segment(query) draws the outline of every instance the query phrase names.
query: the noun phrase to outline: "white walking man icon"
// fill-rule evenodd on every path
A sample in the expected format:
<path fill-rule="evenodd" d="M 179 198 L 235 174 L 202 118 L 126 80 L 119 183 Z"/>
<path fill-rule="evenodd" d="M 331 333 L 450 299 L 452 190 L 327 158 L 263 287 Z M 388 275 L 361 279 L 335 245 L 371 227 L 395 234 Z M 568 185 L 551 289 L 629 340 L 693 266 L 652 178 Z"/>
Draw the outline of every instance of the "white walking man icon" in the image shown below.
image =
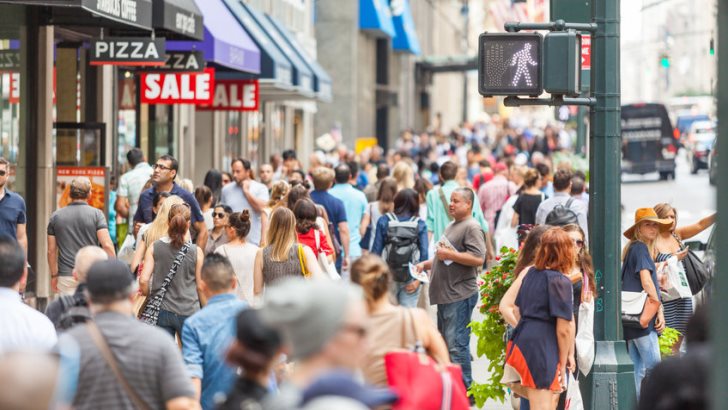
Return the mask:
<path fill-rule="evenodd" d="M 527 65 L 537 66 L 538 62 L 533 60 L 530 54 L 531 47 L 532 47 L 530 43 L 526 43 L 523 49 L 515 53 L 511 59 L 510 66 L 517 66 L 516 73 L 512 82 L 512 86 L 518 86 L 522 76 L 524 79 L 527 86 L 532 87 L 532 81 Z"/>

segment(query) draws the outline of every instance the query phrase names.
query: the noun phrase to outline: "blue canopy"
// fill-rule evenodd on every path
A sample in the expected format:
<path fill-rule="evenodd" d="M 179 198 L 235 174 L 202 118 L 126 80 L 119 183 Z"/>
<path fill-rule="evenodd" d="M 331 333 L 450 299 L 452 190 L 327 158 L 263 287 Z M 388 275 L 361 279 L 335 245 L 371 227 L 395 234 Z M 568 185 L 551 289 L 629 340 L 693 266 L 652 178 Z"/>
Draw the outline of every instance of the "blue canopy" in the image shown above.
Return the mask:
<path fill-rule="evenodd" d="M 359 0 L 359 24 L 360 30 L 368 31 L 378 36 L 395 37 L 395 31 L 391 16 L 390 8 L 387 0 Z"/>
<path fill-rule="evenodd" d="M 392 9 L 393 16 L 392 19 L 395 31 L 395 35 L 392 41 L 393 50 L 408 52 L 418 56 L 421 52 L 420 47 L 413 19 L 409 0 L 400 0 L 399 6 Z"/>

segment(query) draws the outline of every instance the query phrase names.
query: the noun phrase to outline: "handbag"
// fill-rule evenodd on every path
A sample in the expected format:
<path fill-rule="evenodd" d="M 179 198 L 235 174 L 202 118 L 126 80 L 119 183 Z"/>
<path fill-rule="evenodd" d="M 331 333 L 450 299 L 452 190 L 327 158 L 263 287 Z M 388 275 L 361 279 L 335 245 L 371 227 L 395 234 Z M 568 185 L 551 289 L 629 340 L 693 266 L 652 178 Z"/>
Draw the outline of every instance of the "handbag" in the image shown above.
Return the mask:
<path fill-rule="evenodd" d="M 133 389 L 121 371 L 117 361 L 108 345 L 108 344 L 98 327 L 94 322 L 88 322 L 87 328 L 90 334 L 92 340 L 117 380 L 133 403 L 136 408 L 140 410 L 151 410 L 150 406 L 142 400 L 138 393 Z"/>
<path fill-rule="evenodd" d="M 579 369 L 584 376 L 588 375 L 592 367 L 595 357 L 595 340 L 593 331 L 594 319 L 594 302 L 593 298 L 589 302 L 585 302 L 583 297 L 579 306 L 578 317 L 578 328 L 575 340 L 577 365 Z M 582 289 L 582 295 L 588 291 L 589 287 L 589 280 L 588 276 L 584 275 Z"/>
<path fill-rule="evenodd" d="M 710 278 L 710 274 L 705 266 L 698 256 L 691 250 L 689 250 L 687 255 L 682 261 L 685 267 L 685 272 L 692 295 L 698 294 L 705 286 Z"/>
<path fill-rule="evenodd" d="M 318 262 L 321 267 L 322 271 L 327 274 L 329 278 L 333 280 L 337 280 L 341 279 L 341 278 L 332 262 L 330 262 L 325 252 L 322 251 L 321 246 L 320 231 L 315 229 L 314 232 L 317 257 Z"/>
<path fill-rule="evenodd" d="M 328 224 L 328 230 L 331 236 L 332 243 L 334 252 L 335 258 L 339 258 L 341 255 L 343 249 L 340 242 L 335 233 L 334 225 L 329 219 L 325 218 Z M 323 218 L 326 211 L 321 205 L 317 205 L 317 215 Z"/>
<path fill-rule="evenodd" d="M 629 328 L 645 329 L 656 315 L 660 306 L 660 302 L 649 297 L 645 291 L 637 292 L 621 291 L 621 315 L 623 326 Z"/>
<path fill-rule="evenodd" d="M 414 348 L 394 350 L 385 354 L 384 361 L 388 384 L 400 397 L 399 401 L 392 406 L 393 410 L 466 410 L 470 408 L 466 389 L 463 382 L 461 368 L 457 365 L 440 365 L 433 359 L 426 354 L 422 346 L 421 339 L 417 333 L 417 327 L 411 310 L 407 308 L 403 327 L 403 345 L 405 340 L 404 331 L 408 319 L 411 324 L 416 340 Z"/>
<path fill-rule="evenodd" d="M 297 244 L 297 251 L 299 263 L 301 268 L 302 274 L 305 278 L 309 278 L 311 274 L 306 268 L 306 260 L 304 250 L 302 245 L 301 244 Z"/>
<path fill-rule="evenodd" d="M 191 242 L 186 242 L 178 252 L 169 271 L 166 276 L 160 288 L 155 293 L 152 297 L 147 297 L 146 302 L 140 312 L 139 319 L 143 322 L 152 325 L 157 325 L 159 314 L 162 303 L 166 295 L 168 289 L 177 272 L 178 269 L 191 246 Z"/>
<path fill-rule="evenodd" d="M 567 377 L 568 382 L 564 409 L 567 410 L 584 410 L 584 407 L 578 381 L 569 371 Z"/>

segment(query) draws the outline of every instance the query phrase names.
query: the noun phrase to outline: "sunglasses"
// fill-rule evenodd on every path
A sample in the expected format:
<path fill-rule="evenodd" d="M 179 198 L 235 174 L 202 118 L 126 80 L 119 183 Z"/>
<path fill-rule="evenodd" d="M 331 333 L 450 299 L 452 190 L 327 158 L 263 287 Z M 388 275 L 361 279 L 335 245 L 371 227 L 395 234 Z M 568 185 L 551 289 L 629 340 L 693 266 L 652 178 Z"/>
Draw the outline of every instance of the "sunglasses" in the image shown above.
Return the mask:
<path fill-rule="evenodd" d="M 212 214 L 213 218 L 218 218 L 222 219 L 222 218 L 226 217 L 226 214 L 224 213 L 214 213 Z"/>
<path fill-rule="evenodd" d="M 159 164 L 155 164 L 151 167 L 156 170 L 158 169 L 163 170 L 172 170 L 172 168 L 171 167 L 167 167 L 163 165 Z"/>
<path fill-rule="evenodd" d="M 0 170 L 0 176 L 6 176 L 7 172 L 3 170 Z"/>
<path fill-rule="evenodd" d="M 585 246 L 585 241 L 583 240 L 575 240 L 574 243 L 575 243 L 577 247 L 582 248 Z"/>

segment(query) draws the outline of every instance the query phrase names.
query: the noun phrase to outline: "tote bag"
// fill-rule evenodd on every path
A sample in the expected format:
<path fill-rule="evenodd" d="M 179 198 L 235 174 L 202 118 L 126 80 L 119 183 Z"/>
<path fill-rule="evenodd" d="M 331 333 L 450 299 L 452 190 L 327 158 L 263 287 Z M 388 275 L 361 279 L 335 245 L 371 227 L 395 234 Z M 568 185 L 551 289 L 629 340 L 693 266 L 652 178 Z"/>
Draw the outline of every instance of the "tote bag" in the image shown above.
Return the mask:
<path fill-rule="evenodd" d="M 584 376 L 588 375 L 592 367 L 595 357 L 595 342 L 593 330 L 594 318 L 594 298 L 588 302 L 584 302 L 583 295 L 582 301 L 579 307 L 578 316 L 578 330 L 575 338 L 577 366 Z M 583 285 L 583 289 L 582 296 L 589 288 L 589 278 L 584 274 Z"/>
<path fill-rule="evenodd" d="M 568 383 L 566 395 L 565 405 L 564 410 L 584 410 L 584 407 L 578 381 L 569 371 L 567 378 L 568 378 Z"/>
<path fill-rule="evenodd" d="M 320 232 L 316 229 L 314 229 L 316 252 L 317 256 L 317 260 L 322 270 L 329 278 L 333 280 L 338 280 L 342 278 L 338 273 L 334 264 L 330 262 L 326 254 L 322 251 L 321 247 L 321 243 Z"/>
<path fill-rule="evenodd" d="M 389 386 L 399 395 L 400 400 L 393 406 L 393 410 L 468 410 L 470 407 L 466 389 L 463 382 L 461 368 L 457 365 L 442 366 L 426 354 L 422 347 L 421 340 L 417 333 L 417 327 L 412 313 L 409 309 L 407 316 L 413 328 L 416 342 L 413 350 L 402 350 L 392 351 L 384 355 L 385 368 Z"/>

